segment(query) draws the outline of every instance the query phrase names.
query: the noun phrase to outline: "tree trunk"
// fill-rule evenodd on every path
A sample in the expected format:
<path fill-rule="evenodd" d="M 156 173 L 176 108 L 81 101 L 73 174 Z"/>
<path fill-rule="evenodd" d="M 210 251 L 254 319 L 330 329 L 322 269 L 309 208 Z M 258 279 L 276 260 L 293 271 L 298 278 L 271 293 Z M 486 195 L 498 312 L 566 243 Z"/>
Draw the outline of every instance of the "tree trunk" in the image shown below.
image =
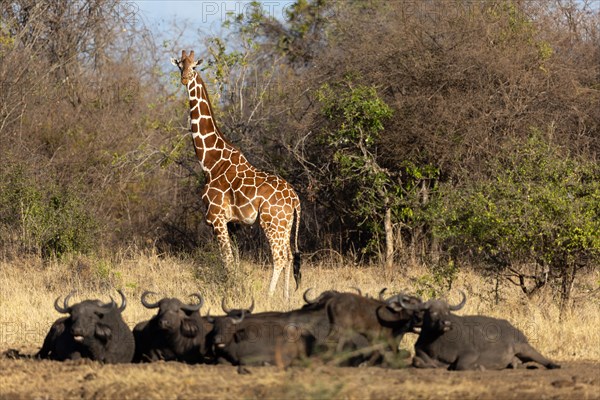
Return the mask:
<path fill-rule="evenodd" d="M 439 241 L 437 237 L 433 234 L 431 234 L 430 253 L 432 263 L 435 265 L 439 263 L 440 256 L 439 245 Z"/>
<path fill-rule="evenodd" d="M 385 236 L 386 247 L 385 258 L 385 271 L 386 275 L 391 276 L 393 262 L 394 246 L 394 238 L 392 221 L 391 208 L 387 207 L 385 214 L 384 224 Z"/>
<path fill-rule="evenodd" d="M 574 281 L 576 273 L 576 265 L 567 265 L 563 266 L 562 273 L 561 282 L 560 305 L 560 318 L 564 317 L 564 312 L 567 310 Z"/>

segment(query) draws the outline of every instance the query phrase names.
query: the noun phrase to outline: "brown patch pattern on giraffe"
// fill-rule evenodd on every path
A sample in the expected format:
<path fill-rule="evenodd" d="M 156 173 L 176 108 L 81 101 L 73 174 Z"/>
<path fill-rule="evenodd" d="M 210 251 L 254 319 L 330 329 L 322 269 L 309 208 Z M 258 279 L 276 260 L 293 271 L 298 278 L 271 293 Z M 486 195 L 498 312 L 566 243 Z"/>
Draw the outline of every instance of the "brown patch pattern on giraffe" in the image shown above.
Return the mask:
<path fill-rule="evenodd" d="M 285 297 L 289 299 L 289 283 L 290 271 L 293 267 L 296 289 L 300 282 L 300 263 L 297 243 L 301 209 L 299 198 L 290 184 L 280 177 L 258 170 L 247 161 L 243 154 L 224 137 L 218 128 L 213 117 L 212 108 L 206 87 L 198 72 L 194 70 L 200 61 L 195 61 L 193 51 L 188 54 L 182 50 L 182 57 L 171 61 L 181 70 L 181 83 L 187 87 L 190 107 L 191 130 L 196 154 L 204 172 L 206 183 L 202 197 L 206 210 L 206 220 L 213 228 L 220 247 L 222 257 L 229 270 L 234 267 L 234 259 L 227 227 L 227 222 L 238 222 L 251 225 L 258 219 L 270 245 L 273 262 L 273 271 L 268 294 L 273 295 L 282 270 L 286 269 L 284 291 Z M 291 248 L 291 236 L 294 219 L 296 224 L 295 235 L 295 254 Z"/>

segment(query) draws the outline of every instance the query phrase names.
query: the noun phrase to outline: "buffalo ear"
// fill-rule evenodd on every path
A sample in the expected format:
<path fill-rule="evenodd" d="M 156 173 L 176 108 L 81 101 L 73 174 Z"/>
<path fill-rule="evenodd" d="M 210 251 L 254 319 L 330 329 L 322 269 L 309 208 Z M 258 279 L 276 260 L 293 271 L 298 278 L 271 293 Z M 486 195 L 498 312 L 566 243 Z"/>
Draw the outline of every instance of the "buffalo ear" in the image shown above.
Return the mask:
<path fill-rule="evenodd" d="M 191 319 L 189 318 L 184 318 L 181 323 L 180 330 L 182 334 L 183 335 L 187 337 L 195 337 L 198 333 L 198 327 L 196 323 Z"/>
<path fill-rule="evenodd" d="M 248 335 L 245 329 L 241 329 L 243 330 L 239 330 L 234 333 L 234 341 L 237 343 L 248 340 Z"/>
<path fill-rule="evenodd" d="M 96 324 L 95 329 L 95 335 L 96 337 L 104 342 L 108 342 L 111 338 L 112 336 L 112 332 L 111 328 L 107 325 L 98 323 L 100 324 Z"/>

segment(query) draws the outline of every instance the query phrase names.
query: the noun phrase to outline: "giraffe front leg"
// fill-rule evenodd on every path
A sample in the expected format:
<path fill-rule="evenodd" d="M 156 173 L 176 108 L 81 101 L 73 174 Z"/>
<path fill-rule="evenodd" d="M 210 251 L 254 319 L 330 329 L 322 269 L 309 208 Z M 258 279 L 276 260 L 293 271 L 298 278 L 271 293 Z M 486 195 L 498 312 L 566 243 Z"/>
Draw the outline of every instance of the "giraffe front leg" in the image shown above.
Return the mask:
<path fill-rule="evenodd" d="M 285 268 L 285 280 L 284 295 L 286 300 L 289 300 L 290 294 L 289 296 L 289 291 L 290 271 L 290 267 L 289 262 L 288 262 Z"/>

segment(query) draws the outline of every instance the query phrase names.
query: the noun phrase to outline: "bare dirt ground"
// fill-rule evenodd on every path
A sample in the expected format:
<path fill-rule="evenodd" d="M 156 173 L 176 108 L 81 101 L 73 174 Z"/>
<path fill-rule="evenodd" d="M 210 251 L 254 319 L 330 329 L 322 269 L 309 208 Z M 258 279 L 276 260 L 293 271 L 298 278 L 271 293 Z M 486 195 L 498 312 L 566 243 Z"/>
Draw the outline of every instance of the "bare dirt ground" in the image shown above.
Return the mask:
<path fill-rule="evenodd" d="M 588 361 L 563 362 L 561 369 L 553 370 L 521 368 L 516 370 L 459 372 L 439 370 L 364 368 L 341 368 L 314 364 L 306 367 L 294 367 L 285 371 L 272 367 L 250 367 L 250 375 L 239 375 L 235 366 L 188 365 L 174 362 L 146 364 L 103 365 L 95 362 L 59 362 L 24 359 L 15 360 L 2 357 L 0 361 L 0 399 L 65 399 L 72 398 L 95 399 L 172 399 L 179 398 L 318 399 L 338 398 L 347 399 L 569 399 L 600 399 L 600 363 Z"/>

